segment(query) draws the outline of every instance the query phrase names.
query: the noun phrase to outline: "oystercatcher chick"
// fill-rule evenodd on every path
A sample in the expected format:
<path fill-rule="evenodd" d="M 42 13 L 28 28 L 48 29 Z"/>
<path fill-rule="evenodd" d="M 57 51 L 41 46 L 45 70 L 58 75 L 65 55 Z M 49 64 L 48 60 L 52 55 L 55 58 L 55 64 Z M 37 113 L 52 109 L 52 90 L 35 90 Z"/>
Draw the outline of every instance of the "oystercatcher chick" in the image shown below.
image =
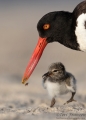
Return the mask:
<path fill-rule="evenodd" d="M 69 93 L 67 92 L 71 92 L 72 95 L 70 99 L 65 103 L 63 104 L 71 103 L 69 102 L 75 101 L 74 98 L 74 96 L 76 92 L 76 81 L 75 77 L 71 74 L 72 73 L 66 72 L 65 67 L 62 63 L 58 62 L 59 63 L 52 63 L 49 68 L 48 72 L 46 73 L 42 76 L 43 80 L 43 85 L 46 90 L 47 88 L 48 93 L 51 98 L 51 103 L 50 107 L 53 107 L 56 101 L 55 102 L 55 98 L 59 95 L 63 95 Z"/>

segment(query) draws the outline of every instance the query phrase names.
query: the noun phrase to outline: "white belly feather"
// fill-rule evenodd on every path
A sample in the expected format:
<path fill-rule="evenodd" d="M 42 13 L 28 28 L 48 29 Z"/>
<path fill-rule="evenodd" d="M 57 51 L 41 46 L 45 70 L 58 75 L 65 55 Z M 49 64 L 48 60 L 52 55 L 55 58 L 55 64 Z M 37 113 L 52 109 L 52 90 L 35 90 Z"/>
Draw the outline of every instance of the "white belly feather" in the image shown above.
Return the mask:
<path fill-rule="evenodd" d="M 85 26 L 86 18 L 86 13 L 84 13 L 80 15 L 77 19 L 77 26 L 75 32 L 75 33 L 77 37 L 77 42 L 78 42 L 80 46 L 80 50 L 85 51 L 86 51 L 86 30 Z"/>
<path fill-rule="evenodd" d="M 65 94 L 69 92 L 68 88 L 67 88 L 66 84 L 61 84 L 61 85 L 58 83 L 53 83 L 49 81 L 46 81 L 46 88 L 48 92 L 50 97 L 53 98 L 59 95 Z"/>

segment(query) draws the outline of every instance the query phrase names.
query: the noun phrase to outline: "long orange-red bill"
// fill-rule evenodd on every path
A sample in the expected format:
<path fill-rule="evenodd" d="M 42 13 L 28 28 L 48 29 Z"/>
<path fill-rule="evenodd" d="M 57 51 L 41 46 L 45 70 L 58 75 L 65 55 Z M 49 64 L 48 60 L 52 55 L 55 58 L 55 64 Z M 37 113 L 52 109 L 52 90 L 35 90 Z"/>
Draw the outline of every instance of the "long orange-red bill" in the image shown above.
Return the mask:
<path fill-rule="evenodd" d="M 39 38 L 37 45 L 35 49 L 29 62 L 25 71 L 22 81 L 23 84 L 27 81 L 30 76 L 35 68 L 43 52 L 43 51 L 47 44 L 46 38 Z"/>

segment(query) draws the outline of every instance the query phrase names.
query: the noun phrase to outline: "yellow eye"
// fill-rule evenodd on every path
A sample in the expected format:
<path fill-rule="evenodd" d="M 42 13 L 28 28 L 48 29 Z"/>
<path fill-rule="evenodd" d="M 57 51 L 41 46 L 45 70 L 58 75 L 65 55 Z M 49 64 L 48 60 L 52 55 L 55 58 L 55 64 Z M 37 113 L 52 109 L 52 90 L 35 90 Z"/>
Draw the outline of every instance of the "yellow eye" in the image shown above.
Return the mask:
<path fill-rule="evenodd" d="M 44 30 L 46 30 L 50 28 L 50 24 L 45 24 L 43 27 Z"/>

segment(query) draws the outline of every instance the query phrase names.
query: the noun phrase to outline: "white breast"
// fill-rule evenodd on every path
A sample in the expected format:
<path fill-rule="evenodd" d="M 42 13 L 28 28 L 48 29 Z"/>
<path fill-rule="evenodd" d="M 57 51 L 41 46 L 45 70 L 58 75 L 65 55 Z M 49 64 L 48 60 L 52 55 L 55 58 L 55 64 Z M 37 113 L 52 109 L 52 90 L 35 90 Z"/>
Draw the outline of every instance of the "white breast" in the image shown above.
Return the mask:
<path fill-rule="evenodd" d="M 55 83 L 48 81 L 46 81 L 46 87 L 50 97 L 53 98 L 59 95 L 65 94 L 65 93 L 69 92 L 69 91 L 64 83 L 60 85 L 59 83 Z"/>
<path fill-rule="evenodd" d="M 77 37 L 77 42 L 78 42 L 80 46 L 80 50 L 85 51 L 86 51 L 86 30 L 85 26 L 86 18 L 86 13 L 84 13 L 80 15 L 77 19 L 77 26 L 75 32 L 75 33 Z"/>
<path fill-rule="evenodd" d="M 58 83 L 56 84 L 57 83 L 53 83 L 49 81 L 46 82 L 46 87 L 50 97 L 53 98 L 59 94 L 60 87 Z"/>

